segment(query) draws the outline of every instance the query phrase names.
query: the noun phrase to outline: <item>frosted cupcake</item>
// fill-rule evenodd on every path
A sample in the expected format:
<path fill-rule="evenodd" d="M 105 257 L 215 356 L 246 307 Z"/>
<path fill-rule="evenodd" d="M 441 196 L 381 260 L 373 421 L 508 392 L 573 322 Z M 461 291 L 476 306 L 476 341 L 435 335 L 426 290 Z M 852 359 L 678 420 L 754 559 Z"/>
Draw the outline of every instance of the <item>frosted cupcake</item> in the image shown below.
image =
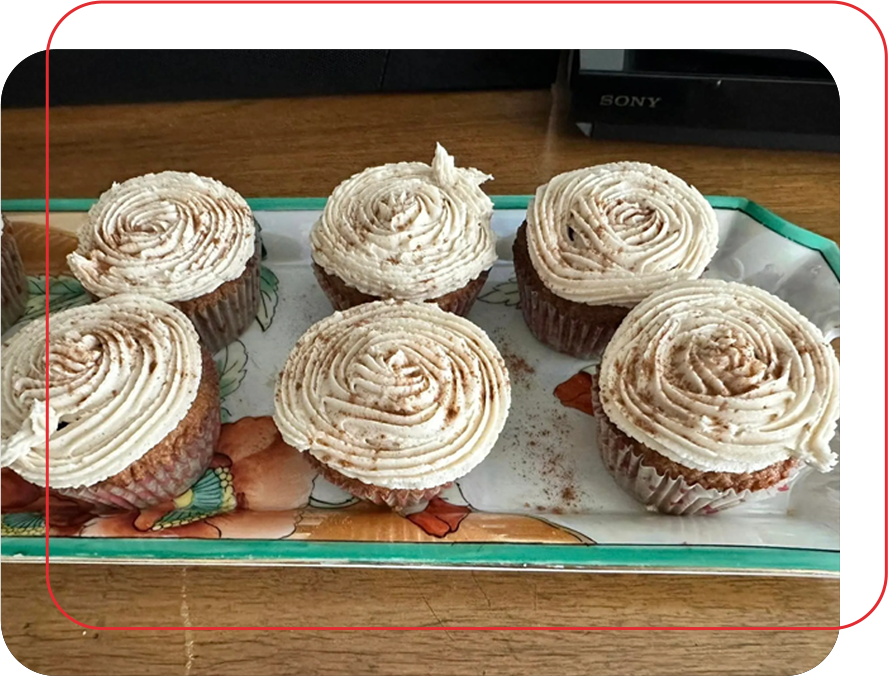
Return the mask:
<path fill-rule="evenodd" d="M 260 247 L 252 212 L 243 197 L 218 181 L 188 173 L 168 171 L 138 177 L 113 185 L 90 210 L 87 222 L 80 228 L 78 249 L 67 257 L 69 266 L 82 285 L 95 297 L 103 298 L 120 293 L 136 293 L 174 304 L 192 320 L 203 342 L 211 353 L 221 350 L 247 329 L 255 317 L 260 299 Z"/>
<path fill-rule="evenodd" d="M 785 302 L 759 288 L 715 280 L 700 280 L 675 284 L 643 301 L 624 319 L 604 353 L 598 381 L 593 383 L 593 404 L 599 424 L 599 447 L 606 466 L 620 485 L 646 505 L 669 514 L 711 513 L 785 490 L 804 465 L 826 473 L 838 462 L 830 447 L 839 415 L 839 363 L 820 330 Z"/>
<path fill-rule="evenodd" d="M 0 216 L 0 252 L 2 256 L 0 263 L 0 270 L 2 274 L 0 281 L 0 293 L 2 293 L 2 312 L 2 324 L 0 332 L 4 332 L 19 320 L 24 312 L 28 297 L 28 289 L 27 280 L 18 247 L 12 230 L 5 216 Z"/>
<path fill-rule="evenodd" d="M 431 165 L 418 162 L 406 162 L 369 168 L 344 181 L 332 193 L 321 217 L 311 232 L 312 257 L 318 282 L 337 311 L 359 304 L 381 299 L 395 299 L 416 302 L 432 302 L 453 313 L 465 316 L 476 299 L 496 258 L 496 238 L 490 227 L 494 204 L 479 186 L 492 177 L 476 169 L 456 167 L 452 156 L 439 144 Z"/>
<path fill-rule="evenodd" d="M 714 210 L 697 190 L 662 168 L 636 162 L 616 162 L 563 173 L 538 188 L 512 248 L 523 316 L 532 333 L 540 340 L 559 351 L 581 358 L 598 358 L 614 331 L 635 304 L 669 284 L 699 277 L 715 254 L 719 230 Z"/>
<path fill-rule="evenodd" d="M 431 305 L 380 300 L 338 312 L 309 328 L 291 352 L 277 384 L 274 419 L 286 443 L 306 452 L 327 479 L 363 499 L 399 509 L 432 498 L 453 481 L 467 474 L 487 456 L 504 426 L 511 400 L 510 380 L 502 357 L 484 332 L 469 321 Z"/>
<path fill-rule="evenodd" d="M 0 463 L 34 484 L 46 486 L 46 439 L 49 434 L 48 485 L 60 493 L 99 504 L 129 509 L 146 508 L 174 498 L 186 491 L 209 466 L 220 432 L 219 381 L 210 353 L 201 348 L 195 329 L 186 316 L 167 303 L 148 297 L 125 294 L 50 315 L 48 355 L 44 322 L 32 322 L 15 335 L 2 352 L 2 397 L 0 411 Z M 45 403 L 48 384 L 49 406 Z"/>

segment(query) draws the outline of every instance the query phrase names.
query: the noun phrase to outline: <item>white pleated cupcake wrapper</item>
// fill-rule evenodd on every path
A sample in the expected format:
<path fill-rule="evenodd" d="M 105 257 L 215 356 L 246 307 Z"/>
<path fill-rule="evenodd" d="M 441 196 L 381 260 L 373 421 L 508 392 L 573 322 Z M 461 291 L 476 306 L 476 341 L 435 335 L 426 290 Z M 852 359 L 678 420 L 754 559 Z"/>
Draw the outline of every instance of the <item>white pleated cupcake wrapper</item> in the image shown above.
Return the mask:
<path fill-rule="evenodd" d="M 599 359 L 616 330 L 616 325 L 609 326 L 576 320 L 564 315 L 558 308 L 550 304 L 544 296 L 534 289 L 529 288 L 519 274 L 517 278 L 521 303 L 521 307 L 527 326 L 537 339 L 560 352 L 579 358 L 588 359 Z"/>
<path fill-rule="evenodd" d="M 0 325 L 0 332 L 4 332 L 9 328 L 21 317 L 24 312 L 28 296 L 27 280 L 21 258 L 16 244 L 11 234 L 3 235 L 4 243 L 2 247 L 2 260 L 0 260 Z"/>
<path fill-rule="evenodd" d="M 689 485 L 682 476 L 676 479 L 659 473 L 655 469 L 643 464 L 641 458 L 617 431 L 611 423 L 598 415 L 599 429 L 599 447 L 603 461 L 619 486 L 651 509 L 667 514 L 677 515 L 713 514 L 747 502 L 756 501 L 772 497 L 785 490 L 798 475 L 798 470 L 793 470 L 788 478 L 768 488 L 754 491 L 746 490 L 741 491 L 706 488 L 698 484 Z"/>
<path fill-rule="evenodd" d="M 368 302 L 359 291 L 348 288 L 340 289 L 327 275 L 319 266 L 313 264 L 313 270 L 319 285 L 336 311 L 342 311 L 363 303 Z"/>
<path fill-rule="evenodd" d="M 318 470 L 326 480 L 360 499 L 368 501 L 378 505 L 385 505 L 396 511 L 408 508 L 429 501 L 451 485 L 450 483 L 425 489 L 390 489 L 379 487 L 346 477 L 334 469 L 327 466 L 309 453 L 305 456 Z"/>
<path fill-rule="evenodd" d="M 330 279 L 331 276 L 315 264 L 313 270 L 319 285 L 336 311 L 342 311 L 363 303 L 379 299 L 375 297 L 367 298 L 368 294 L 364 294 L 346 285 L 340 279 L 341 285 L 346 288 L 341 288 Z M 439 307 L 458 316 L 466 316 L 475 302 L 484 286 L 487 276 L 485 275 L 484 280 L 479 282 L 478 278 L 470 282 L 445 303 L 438 303 Z"/>
<path fill-rule="evenodd" d="M 486 282 L 487 276 L 485 273 L 484 280 L 479 282 L 478 278 L 469 282 L 454 298 L 445 303 L 438 303 L 441 308 L 459 316 L 466 316 L 476 301 Z"/>
<path fill-rule="evenodd" d="M 211 464 L 220 433 L 220 421 L 217 409 L 210 412 L 201 422 L 200 434 L 186 446 L 180 446 L 171 461 L 158 467 L 137 481 L 132 481 L 123 486 L 102 482 L 86 487 L 60 489 L 56 491 L 63 495 L 95 504 L 129 510 L 146 509 L 174 499 L 186 492 L 201 476 Z"/>
<path fill-rule="evenodd" d="M 205 347 L 214 355 L 237 339 L 252 323 L 256 316 L 261 298 L 260 285 L 261 266 L 256 264 L 249 273 L 238 280 L 235 292 L 225 296 L 216 303 L 197 312 L 184 311 L 194 325 Z"/>

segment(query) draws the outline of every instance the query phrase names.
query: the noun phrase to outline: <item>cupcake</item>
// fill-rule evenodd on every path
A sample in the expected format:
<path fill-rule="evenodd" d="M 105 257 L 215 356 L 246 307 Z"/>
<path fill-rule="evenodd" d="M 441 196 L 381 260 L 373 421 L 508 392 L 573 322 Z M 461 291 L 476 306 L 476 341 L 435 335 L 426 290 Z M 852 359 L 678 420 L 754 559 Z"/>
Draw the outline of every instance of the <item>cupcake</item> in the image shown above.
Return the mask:
<path fill-rule="evenodd" d="M 49 442 L 48 486 L 62 494 L 94 503 L 128 509 L 143 509 L 174 498 L 186 491 L 209 466 L 220 432 L 219 378 L 210 354 L 200 344 L 192 323 L 175 307 L 151 297 L 122 294 L 85 306 L 62 311 L 49 316 L 48 347 L 44 322 L 32 322 L 16 334 L 2 353 L 2 399 L 0 403 L 0 465 L 10 468 L 27 481 L 44 487 L 47 483 L 46 438 Z"/>
<path fill-rule="evenodd" d="M 24 312 L 28 297 L 28 286 L 21 257 L 11 228 L 5 216 L 0 216 L 0 249 L 2 249 L 2 263 L 0 269 L 2 276 L 0 283 L 0 293 L 2 293 L 2 312 L 2 325 L 0 332 L 4 332 L 19 320 Z"/>
<path fill-rule="evenodd" d="M 202 341 L 211 353 L 217 352 L 233 341 L 249 327 L 256 315 L 260 300 L 260 246 L 252 213 L 246 202 L 238 193 L 217 181 L 190 173 L 168 171 L 134 178 L 112 186 L 89 211 L 88 219 L 78 233 L 79 245 L 68 257 L 69 267 L 85 289 L 95 297 L 104 298 L 120 293 L 137 293 L 173 304 L 193 322 Z"/>
<path fill-rule="evenodd" d="M 698 278 L 716 253 L 718 226 L 714 210 L 698 191 L 662 168 L 636 162 L 616 162 L 559 174 L 537 190 L 513 245 L 514 261 L 523 315 L 532 333 L 544 343 L 561 352 L 580 358 L 598 358 L 615 330 L 633 306 L 651 294 L 675 282 Z"/>
<path fill-rule="evenodd" d="M 336 313 L 311 327 L 294 346 L 277 383 L 274 419 L 286 443 L 306 453 L 326 479 L 363 499 L 398 509 L 431 499 L 456 479 L 468 473 L 488 455 L 503 428 L 511 402 L 509 375 L 501 355 L 483 331 L 467 320 L 429 304 L 379 300 Z"/>
<path fill-rule="evenodd" d="M 712 513 L 785 490 L 804 466 L 828 473 L 838 461 L 830 446 L 839 416 L 839 363 L 820 330 L 782 300 L 758 288 L 715 280 L 680 282 L 645 299 L 626 316 L 604 353 L 597 382 L 593 379 L 593 409 L 599 424 L 599 446 L 604 463 L 619 485 L 649 507 L 668 514 Z"/>
<path fill-rule="evenodd" d="M 336 310 L 343 310 L 359 304 L 385 299 L 435 303 L 445 310 L 461 315 L 467 314 L 484 285 L 489 270 L 496 259 L 496 239 L 490 225 L 494 204 L 479 186 L 492 177 L 476 169 L 455 167 L 454 159 L 438 144 L 431 166 L 417 162 L 406 162 L 369 168 L 344 181 L 333 192 L 311 234 L 313 267 L 320 285 Z"/>

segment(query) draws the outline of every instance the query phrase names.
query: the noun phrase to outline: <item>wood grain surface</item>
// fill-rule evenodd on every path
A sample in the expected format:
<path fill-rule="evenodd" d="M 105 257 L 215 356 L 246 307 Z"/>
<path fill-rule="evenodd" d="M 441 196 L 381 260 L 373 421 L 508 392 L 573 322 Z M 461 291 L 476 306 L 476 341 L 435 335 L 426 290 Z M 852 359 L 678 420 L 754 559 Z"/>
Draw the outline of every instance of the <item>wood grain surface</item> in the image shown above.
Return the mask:
<path fill-rule="evenodd" d="M 708 194 L 744 196 L 780 213 L 786 219 L 839 241 L 839 155 L 794 152 L 589 141 L 568 121 L 564 99 L 542 91 L 411 95 L 399 95 L 122 106 L 55 108 L 50 111 L 50 194 L 54 197 L 94 197 L 117 181 L 142 173 L 173 168 L 214 176 L 248 196 L 327 196 L 341 180 L 370 165 L 403 160 L 431 161 L 436 140 L 444 145 L 462 166 L 476 166 L 496 176 L 484 189 L 495 194 L 529 194 L 554 174 L 601 161 L 639 159 L 664 166 Z M 2 112 L 2 197 L 44 197 L 44 111 L 12 111 Z"/>
<path fill-rule="evenodd" d="M 248 196 L 325 196 L 341 180 L 364 167 L 388 161 L 430 160 L 438 140 L 464 165 L 476 166 L 497 176 L 487 189 L 496 194 L 529 193 L 557 172 L 604 161 L 633 158 L 662 165 L 685 178 L 705 193 L 746 196 L 798 224 L 839 241 L 839 160 L 838 155 L 589 141 L 567 121 L 564 97 L 556 92 L 499 92 L 219 102 L 52 109 L 50 116 L 50 192 L 52 197 L 89 197 L 132 175 L 173 168 L 215 176 Z M 63 608 L 80 621 L 99 626 L 411 625 L 432 627 L 566 625 L 601 626 L 831 626 L 839 621 L 839 582 L 820 580 L 697 576 L 328 569 L 89 565 L 51 565 L 52 589 Z M 76 626 L 57 612 L 46 591 L 43 566 L 5 563 L 2 568 L 2 632 L 11 653 L 34 671 L 52 674 L 799 674 L 822 662 L 834 644 L 837 632 L 772 631 L 422 632 L 310 632 L 92 631 Z M 43 197 L 44 179 L 43 110 L 2 111 L 2 198 Z"/>
<path fill-rule="evenodd" d="M 411 626 L 565 624 L 572 623 L 609 626 L 682 625 L 830 624 L 838 620 L 838 587 L 829 581 L 717 577 L 358 570 L 195 568 L 57 565 L 50 569 L 55 597 L 67 612 L 86 624 L 133 626 L 281 625 L 297 626 L 405 624 Z M 3 636 L 14 655 L 31 668 L 46 674 L 601 674 L 798 674 L 811 669 L 826 656 L 836 640 L 833 632 L 507 632 L 436 631 L 432 632 L 98 632 L 77 627 L 61 616 L 47 597 L 42 565 L 5 564 L 3 570 Z"/>

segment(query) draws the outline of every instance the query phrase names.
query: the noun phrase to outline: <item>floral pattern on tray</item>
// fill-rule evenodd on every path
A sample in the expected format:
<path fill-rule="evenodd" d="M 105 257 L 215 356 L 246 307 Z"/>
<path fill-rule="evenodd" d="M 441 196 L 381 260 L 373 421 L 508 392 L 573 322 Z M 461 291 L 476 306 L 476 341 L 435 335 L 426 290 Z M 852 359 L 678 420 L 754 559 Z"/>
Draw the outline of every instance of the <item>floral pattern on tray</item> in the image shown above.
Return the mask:
<path fill-rule="evenodd" d="M 478 301 L 486 303 L 504 305 L 508 307 L 517 308 L 520 301 L 517 280 L 514 276 L 506 281 L 495 285 L 489 290 L 485 291 L 479 296 Z"/>
<path fill-rule="evenodd" d="M 51 276 L 47 278 L 44 274 L 35 276 L 28 276 L 29 298 L 23 316 L 19 319 L 19 323 L 27 322 L 43 316 L 48 302 L 50 313 L 91 303 L 91 298 L 76 278 L 68 275 Z"/>
<path fill-rule="evenodd" d="M 137 512 L 109 512 L 50 492 L 50 535 L 66 537 L 142 537 L 363 540 L 420 542 L 429 539 L 453 539 L 463 541 L 593 543 L 588 537 L 534 516 L 487 514 L 476 511 L 464 500 L 457 486 L 449 501 L 444 497 L 435 498 L 420 511 L 403 516 L 348 496 L 319 478 L 301 454 L 283 444 L 270 417 L 241 419 L 235 424 L 224 424 L 219 449 L 210 468 L 190 490 L 167 504 Z M 43 536 L 46 531 L 44 491 L 3 468 L 2 516 L 0 522 L 3 536 Z M 47 276 L 29 276 L 30 299 L 21 323 L 42 317 L 48 299 L 50 313 L 90 303 L 90 296 L 75 278 L 68 275 Z M 246 345 L 239 339 L 214 356 L 219 373 L 223 423 L 231 423 L 231 414 L 224 401 L 239 388 L 247 373 L 248 353 Z M 257 321 L 263 332 L 271 326 L 278 303 L 278 278 L 270 268 L 262 265 L 260 281 L 261 301 Z M 513 280 L 496 286 L 480 300 L 517 307 L 517 284 Z"/>
<path fill-rule="evenodd" d="M 685 519 L 649 514 L 616 486 L 600 464 L 588 385 L 593 365 L 540 348 L 523 322 L 510 254 L 510 238 L 524 217 L 522 210 L 497 210 L 494 224 L 502 241 L 501 262 L 494 266 L 470 318 L 484 328 L 498 346 L 513 376 L 513 411 L 497 446 L 479 467 L 419 510 L 404 515 L 358 500 L 315 475 L 300 453 L 282 444 L 272 421 L 270 392 L 284 354 L 305 329 L 332 311 L 311 272 L 307 234 L 317 215 L 316 211 L 262 211 L 263 262 L 260 283 L 262 302 L 256 323 L 241 339 L 215 355 L 222 392 L 223 436 L 211 467 L 190 491 L 155 509 L 135 512 L 97 512 L 94 508 L 51 493 L 49 535 L 59 537 L 230 539 L 321 541 L 576 544 L 671 544 L 777 546 L 837 551 L 839 474 L 802 476 L 791 493 L 755 510 L 738 507 L 734 515 Z M 838 327 L 838 278 L 813 272 L 824 267 L 820 254 L 779 236 L 739 211 L 718 210 L 725 247 L 707 275 L 752 280 L 785 297 L 827 331 Z M 46 533 L 44 491 L 2 470 L 2 536 L 41 536 Z M 32 276 L 28 319 L 41 317 L 48 297 L 50 312 L 89 302 L 89 297 L 64 268 L 63 250 L 76 245 L 76 238 L 63 238 L 52 251 L 62 256 L 49 279 Z M 28 271 L 42 270 L 42 255 L 30 257 L 41 265 Z M 782 276 L 762 276 L 774 267 Z"/>
<path fill-rule="evenodd" d="M 391 541 L 416 542 L 442 539 L 469 542 L 533 542 L 591 544 L 590 538 L 534 516 L 479 513 L 464 500 L 457 486 L 445 496 L 433 499 L 418 512 L 404 515 L 354 499 L 323 481 L 302 454 L 284 443 L 270 417 L 258 417 L 225 424 L 212 466 L 187 493 L 156 508 L 127 512 L 103 510 L 50 492 L 50 535 L 66 537 L 166 537 L 209 539 L 270 539 Z M 45 494 L 42 488 L 29 484 L 7 469 L 2 469 L 2 536 L 43 536 L 45 532 Z"/>
<path fill-rule="evenodd" d="M 49 313 L 88 304 L 93 300 L 75 277 L 67 274 L 47 277 L 43 275 L 28 275 L 29 297 L 24 314 L 16 323 L 21 324 L 43 316 L 48 302 Z M 263 264 L 260 269 L 260 306 L 256 319 L 264 332 L 271 326 L 277 308 L 279 281 L 275 273 Z"/>

